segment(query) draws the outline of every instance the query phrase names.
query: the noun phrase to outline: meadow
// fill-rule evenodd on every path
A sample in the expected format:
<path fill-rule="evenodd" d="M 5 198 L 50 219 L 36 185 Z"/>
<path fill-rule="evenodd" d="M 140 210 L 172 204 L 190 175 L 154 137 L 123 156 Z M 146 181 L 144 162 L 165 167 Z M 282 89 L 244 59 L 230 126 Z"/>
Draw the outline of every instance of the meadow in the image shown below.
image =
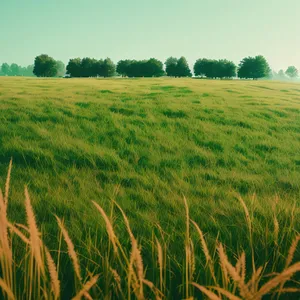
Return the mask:
<path fill-rule="evenodd" d="M 142 273 L 138 263 L 132 274 L 139 278 L 139 270 L 148 281 L 143 283 L 136 278 L 139 293 L 144 285 L 146 298 L 178 299 L 194 297 L 201 299 L 205 293 L 190 282 L 196 282 L 202 286 L 219 286 L 246 299 L 230 271 L 226 273 L 226 264 L 221 244 L 225 246 L 229 261 L 234 264 L 245 257 L 244 280 L 261 280 L 250 288 L 257 290 L 269 279 L 262 274 L 277 274 L 288 267 L 286 257 L 296 263 L 300 261 L 300 251 L 297 247 L 300 225 L 300 84 L 270 81 L 174 79 L 168 78 L 152 79 L 46 79 L 1 77 L 0 83 L 0 183 L 4 190 L 9 162 L 13 160 L 7 209 L 8 218 L 12 224 L 28 224 L 28 202 L 24 201 L 24 185 L 28 188 L 32 207 L 45 244 L 60 268 L 61 299 L 69 299 L 95 274 L 101 275 L 90 292 L 93 298 L 143 298 L 130 283 L 128 272 L 135 243 L 122 212 L 127 216 L 131 229 L 141 248 L 137 255 L 141 254 L 143 264 Z M 62 225 L 66 228 L 73 243 L 80 263 L 82 275 L 78 277 L 73 269 L 74 261 L 68 258 L 68 248 L 59 229 Z M 23 278 L 26 271 L 22 266 L 25 248 L 20 240 L 14 236 L 10 239 L 18 245 L 15 255 L 22 262 L 17 266 L 16 277 Z M 21 298 L 30 295 L 24 291 L 28 282 L 22 279 L 15 289 Z M 294 277 L 286 275 L 283 280 L 291 279 L 290 288 L 299 288 L 299 271 Z M 113 227 L 122 247 L 106 234 L 110 223 Z M 20 229 L 24 235 L 28 234 L 29 225 Z M 289 299 L 300 295 L 290 290 Z M 64 221 L 59 227 L 55 216 Z M 114 247 L 120 248 L 120 256 L 116 255 Z M 263 266 L 260 274 L 255 273 L 259 266 Z M 102 218 L 104 209 L 109 219 Z M 190 219 L 198 224 L 200 233 Z M 60 298 L 54 294 L 48 298 Z"/>

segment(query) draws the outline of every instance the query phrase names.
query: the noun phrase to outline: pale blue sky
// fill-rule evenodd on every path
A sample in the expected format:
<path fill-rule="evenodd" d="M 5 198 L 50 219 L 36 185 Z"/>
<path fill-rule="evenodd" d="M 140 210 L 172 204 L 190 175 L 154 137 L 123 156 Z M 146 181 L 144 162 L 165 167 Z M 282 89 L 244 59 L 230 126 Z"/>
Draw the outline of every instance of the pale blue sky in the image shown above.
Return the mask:
<path fill-rule="evenodd" d="M 67 63 L 70 58 L 78 57 L 111 58 L 116 62 L 123 58 L 134 58 L 138 59 L 154 57 L 164 61 L 167 57 L 184 55 L 192 65 L 197 58 L 205 57 L 210 58 L 226 58 L 238 63 L 244 56 L 260 54 L 265 55 L 273 69 L 285 68 L 289 65 L 295 65 L 300 68 L 300 30 L 299 22 L 300 0 L 146 0 L 7 0 L 0 0 L 0 62 L 16 63 L 24 65 L 33 63 L 34 57 L 42 53 L 46 53 Z"/>

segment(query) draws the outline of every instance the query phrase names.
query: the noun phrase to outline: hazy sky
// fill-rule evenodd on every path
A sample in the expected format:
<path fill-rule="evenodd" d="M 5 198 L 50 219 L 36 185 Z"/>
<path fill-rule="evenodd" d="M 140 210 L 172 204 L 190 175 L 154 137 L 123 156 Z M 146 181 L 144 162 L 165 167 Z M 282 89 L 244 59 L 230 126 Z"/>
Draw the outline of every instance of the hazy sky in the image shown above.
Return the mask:
<path fill-rule="evenodd" d="M 273 69 L 285 68 L 289 65 L 295 65 L 300 68 L 300 27 L 299 22 L 300 0 L 0 0 L 0 62 L 16 63 L 24 65 L 32 64 L 35 56 L 44 53 L 66 62 L 71 58 L 77 57 L 112 58 L 115 62 L 123 58 L 133 58 L 140 59 L 153 57 L 163 60 L 170 56 L 186 56 L 191 65 L 197 58 L 227 58 L 237 63 L 245 56 L 260 54 L 265 55 Z"/>

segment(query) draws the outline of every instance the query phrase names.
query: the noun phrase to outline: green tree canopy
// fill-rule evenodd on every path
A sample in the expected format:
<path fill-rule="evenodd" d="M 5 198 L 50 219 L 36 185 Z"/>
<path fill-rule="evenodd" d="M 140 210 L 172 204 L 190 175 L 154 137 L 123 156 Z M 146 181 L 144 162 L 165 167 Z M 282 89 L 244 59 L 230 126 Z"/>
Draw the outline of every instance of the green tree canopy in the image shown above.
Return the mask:
<path fill-rule="evenodd" d="M 103 62 L 103 72 L 102 76 L 105 77 L 113 77 L 115 75 L 116 71 L 116 67 L 112 60 L 110 58 L 106 58 Z"/>
<path fill-rule="evenodd" d="M 85 57 L 87 58 L 79 59 L 81 58 L 70 59 L 66 68 L 68 74 L 72 77 L 98 77 L 96 76 L 105 77 L 111 77 L 115 75 L 116 71 L 116 67 L 112 61 L 112 60 L 108 58 L 104 60 L 100 59 L 101 60 L 97 60 L 93 58 L 91 58 Z"/>
<path fill-rule="evenodd" d="M 167 76 L 176 77 L 190 77 L 193 75 L 192 74 L 187 61 L 185 57 L 184 58 L 183 56 L 178 59 L 173 57 L 169 57 L 166 61 L 165 63 Z"/>
<path fill-rule="evenodd" d="M 238 76 L 239 78 L 243 78 L 250 79 L 248 78 L 256 79 L 260 78 L 269 77 L 271 70 L 267 61 L 263 56 L 259 55 L 260 56 L 253 57 L 249 57 L 245 58 L 240 62 L 238 70 Z"/>
<path fill-rule="evenodd" d="M 196 76 L 200 76 L 202 77 L 204 76 L 208 78 L 231 78 L 236 76 L 236 67 L 234 63 L 225 59 L 220 60 L 198 59 L 195 64 L 194 67 L 194 72 Z"/>
<path fill-rule="evenodd" d="M 68 74 L 72 77 L 81 77 L 81 59 L 79 58 L 73 58 L 75 59 L 70 59 L 66 68 Z"/>
<path fill-rule="evenodd" d="M 164 75 L 165 73 L 163 69 L 163 63 L 160 61 L 154 58 L 152 58 L 145 62 L 145 63 L 143 66 L 145 77 L 159 77 Z"/>
<path fill-rule="evenodd" d="M 279 77 L 284 78 L 285 78 L 285 72 L 281 69 L 280 71 L 279 69 L 278 75 Z"/>
<path fill-rule="evenodd" d="M 63 77 L 64 76 L 66 72 L 66 68 L 64 63 L 61 61 L 56 61 L 57 68 L 57 72 L 56 76 L 61 77 Z"/>
<path fill-rule="evenodd" d="M 285 74 L 291 78 L 295 78 L 298 77 L 298 69 L 294 66 L 289 66 L 286 71 Z"/>
<path fill-rule="evenodd" d="M 30 77 L 34 76 L 33 71 L 33 65 L 30 65 L 26 67 L 23 67 L 14 63 L 13 63 L 10 65 L 6 63 L 3 63 L 0 68 L 0 76 L 28 76 L 26 77 L 32 76 Z"/>
<path fill-rule="evenodd" d="M 178 61 L 177 63 L 176 72 L 178 77 L 191 77 L 192 75 L 192 74 L 187 61 L 185 57 L 182 56 Z"/>
<path fill-rule="evenodd" d="M 45 54 L 41 54 L 43 55 L 40 55 L 35 58 L 34 65 L 33 73 L 38 77 L 55 77 L 57 73 L 57 64 L 55 60 L 51 57 Z"/>
<path fill-rule="evenodd" d="M 178 59 L 173 57 L 169 57 L 166 61 L 165 63 L 167 76 L 174 77 L 178 76 L 177 75 L 177 67 Z"/>
<path fill-rule="evenodd" d="M 3 63 L 1 67 L 1 72 L 2 70 L 3 75 L 9 76 L 11 75 L 11 71 L 10 67 L 7 63 Z"/>
<path fill-rule="evenodd" d="M 22 72 L 22 67 L 16 64 L 16 63 L 12 63 L 14 64 L 11 64 L 10 68 L 11 74 L 11 76 L 19 76 L 23 74 L 21 74 Z"/>
<path fill-rule="evenodd" d="M 155 58 L 151 58 L 147 60 L 122 60 L 118 62 L 117 67 L 117 71 L 120 75 L 124 76 L 133 77 L 159 77 L 164 75 L 165 73 L 163 69 L 163 63 Z"/>
<path fill-rule="evenodd" d="M 96 60 L 91 58 L 86 57 L 81 60 L 81 69 L 80 67 L 81 72 L 80 77 L 95 77 L 95 75 L 93 71 Z"/>
<path fill-rule="evenodd" d="M 124 77 L 124 76 L 128 76 L 128 68 L 129 66 L 132 62 L 133 61 L 128 59 L 126 60 L 121 60 L 117 63 L 116 72 L 120 75 Z"/>

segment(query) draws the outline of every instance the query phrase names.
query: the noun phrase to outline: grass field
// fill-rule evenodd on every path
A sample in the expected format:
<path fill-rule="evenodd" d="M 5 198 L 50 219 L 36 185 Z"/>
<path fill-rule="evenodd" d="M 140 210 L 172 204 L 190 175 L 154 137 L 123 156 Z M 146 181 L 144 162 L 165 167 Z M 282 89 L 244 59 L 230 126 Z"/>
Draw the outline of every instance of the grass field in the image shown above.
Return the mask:
<path fill-rule="evenodd" d="M 168 250 L 168 280 L 173 283 L 163 292 L 167 297 L 187 295 L 183 283 L 185 226 L 186 219 L 183 195 L 187 198 L 191 217 L 203 231 L 210 249 L 215 252 L 216 239 L 226 245 L 228 252 L 233 259 L 245 249 L 247 259 L 247 266 L 251 268 L 251 248 L 249 244 L 249 226 L 245 220 L 243 208 L 238 199 L 238 193 L 243 198 L 250 212 L 253 228 L 252 237 L 255 260 L 258 266 L 269 262 L 265 269 L 269 272 L 279 272 L 284 265 L 288 249 L 300 229 L 300 84 L 262 81 L 216 81 L 188 79 L 54 79 L 15 78 L 0 78 L 0 183 L 4 187 L 9 161 L 13 158 L 10 199 L 8 205 L 8 216 L 12 222 L 25 223 L 24 194 L 24 185 L 28 186 L 37 221 L 44 234 L 44 240 L 50 250 L 58 249 L 59 233 L 54 214 L 63 219 L 84 266 L 88 268 L 91 264 L 89 260 L 96 257 L 107 242 L 104 222 L 91 200 L 100 204 L 111 217 L 124 245 L 130 244 L 121 217 L 111 199 L 115 200 L 124 210 L 141 245 L 147 277 L 156 283 L 157 279 L 153 254 L 153 238 L 160 235 L 159 224 L 162 229 Z M 66 298 L 73 293 L 69 286 L 74 284 L 67 271 L 61 275 Z M 210 285 L 212 280 L 199 269 L 195 277 L 202 285 Z M 95 270 L 103 274 L 104 255 Z M 195 253 L 197 263 L 201 266 L 201 251 L 200 247 Z M 100 285 L 103 294 L 108 293 L 109 287 L 103 281 Z M 62 256 L 61 263 L 66 269 L 72 263 Z M 300 261 L 300 251 L 296 250 L 294 259 Z"/>

